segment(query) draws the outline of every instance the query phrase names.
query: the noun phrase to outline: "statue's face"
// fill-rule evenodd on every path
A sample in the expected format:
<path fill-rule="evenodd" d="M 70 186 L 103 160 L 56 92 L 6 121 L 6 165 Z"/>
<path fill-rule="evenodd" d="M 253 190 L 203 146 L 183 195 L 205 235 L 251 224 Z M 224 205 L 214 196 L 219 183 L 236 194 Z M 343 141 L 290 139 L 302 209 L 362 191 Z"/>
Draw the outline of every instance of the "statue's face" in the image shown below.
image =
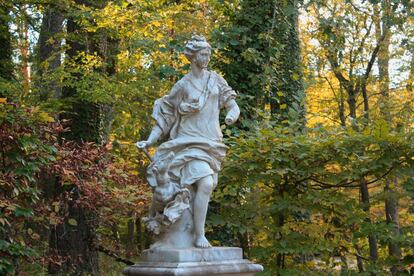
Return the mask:
<path fill-rule="evenodd" d="M 198 67 L 203 68 L 207 68 L 208 64 L 210 60 L 211 54 L 211 50 L 207 48 L 201 50 L 196 53 L 193 59 L 193 61 Z"/>

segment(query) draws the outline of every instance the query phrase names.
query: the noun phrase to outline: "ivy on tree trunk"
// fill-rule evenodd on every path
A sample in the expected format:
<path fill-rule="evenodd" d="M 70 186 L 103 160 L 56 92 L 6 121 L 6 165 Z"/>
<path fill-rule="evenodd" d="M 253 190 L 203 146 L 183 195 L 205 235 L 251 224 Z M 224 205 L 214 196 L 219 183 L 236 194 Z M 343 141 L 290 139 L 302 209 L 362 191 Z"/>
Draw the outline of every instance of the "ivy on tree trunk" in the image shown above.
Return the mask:
<path fill-rule="evenodd" d="M 4 3 L 0 5 L 0 77 L 6 80 L 12 80 L 13 78 L 12 50 L 11 41 L 11 36 L 9 28 L 10 17 L 9 14 L 11 7 L 7 4 Z M 2 91 L 0 91 L 0 96 L 2 96 Z"/>

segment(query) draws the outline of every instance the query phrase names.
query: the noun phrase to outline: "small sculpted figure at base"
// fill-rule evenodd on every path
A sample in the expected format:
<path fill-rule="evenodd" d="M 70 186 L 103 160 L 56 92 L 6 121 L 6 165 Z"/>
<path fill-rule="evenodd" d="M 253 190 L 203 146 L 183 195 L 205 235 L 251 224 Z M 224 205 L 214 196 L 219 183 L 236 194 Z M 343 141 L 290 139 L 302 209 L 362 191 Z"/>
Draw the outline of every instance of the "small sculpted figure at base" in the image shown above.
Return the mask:
<path fill-rule="evenodd" d="M 153 200 L 149 216 L 145 219 L 148 229 L 157 235 L 156 241 L 151 248 L 184 248 L 193 246 L 201 248 L 212 247 L 205 236 L 205 222 L 210 196 L 217 183 L 217 175 L 221 168 L 221 162 L 225 156 L 227 147 L 223 144 L 219 118 L 220 111 L 223 107 L 228 111 L 224 122 L 229 125 L 234 123 L 238 119 L 240 111 L 235 99 L 237 94 L 217 72 L 206 70 L 211 56 L 211 47 L 203 36 L 194 36 L 186 44 L 184 54 L 191 63 L 191 71 L 174 85 L 169 94 L 159 99 L 155 102 L 152 116 L 156 122 L 148 139 L 137 143 L 138 148 L 146 148 L 155 144 L 162 139 L 166 141 L 160 144 L 147 171 L 147 180 L 154 190 Z"/>

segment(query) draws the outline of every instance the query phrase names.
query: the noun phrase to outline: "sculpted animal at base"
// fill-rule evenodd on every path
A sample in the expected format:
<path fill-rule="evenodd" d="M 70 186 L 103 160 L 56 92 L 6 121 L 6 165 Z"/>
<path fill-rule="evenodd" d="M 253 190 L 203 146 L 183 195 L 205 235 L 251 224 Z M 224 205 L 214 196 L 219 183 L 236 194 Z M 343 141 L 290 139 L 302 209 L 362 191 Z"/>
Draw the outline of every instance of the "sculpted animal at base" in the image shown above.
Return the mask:
<path fill-rule="evenodd" d="M 168 171 L 175 154 L 172 152 L 167 155 L 167 157 L 158 161 L 152 166 L 152 171 L 156 177 L 157 185 L 154 190 L 150 212 L 150 216 L 154 216 L 158 213 L 162 213 L 165 207 L 168 203 L 174 199 L 174 196 L 181 190 L 177 186 L 172 183 L 168 175 Z"/>
<path fill-rule="evenodd" d="M 157 185 L 154 189 L 149 215 L 150 216 L 143 219 L 148 229 L 155 234 L 158 235 L 163 231 L 165 227 L 175 222 L 181 215 L 184 210 L 190 208 L 190 192 L 187 188 L 182 189 L 176 184 L 171 181 L 168 172 L 175 155 L 172 151 L 165 158 L 155 161 L 151 170 L 155 176 Z"/>

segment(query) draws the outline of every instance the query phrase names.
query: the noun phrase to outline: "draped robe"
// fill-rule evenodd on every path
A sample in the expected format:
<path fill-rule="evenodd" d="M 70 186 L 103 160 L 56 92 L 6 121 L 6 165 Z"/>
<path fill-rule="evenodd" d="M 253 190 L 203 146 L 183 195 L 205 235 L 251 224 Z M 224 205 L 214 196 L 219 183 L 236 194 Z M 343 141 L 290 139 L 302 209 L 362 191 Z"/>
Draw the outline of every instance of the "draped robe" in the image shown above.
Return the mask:
<path fill-rule="evenodd" d="M 175 155 L 169 170 L 170 180 L 182 189 L 207 176 L 213 176 L 214 186 L 217 186 L 217 174 L 221 168 L 221 163 L 226 153 L 227 147 L 223 144 L 219 118 L 220 109 L 227 106 L 228 102 L 236 97 L 236 93 L 221 76 L 213 71 L 207 71 L 208 75 L 207 80 L 203 88 L 197 86 L 189 74 L 185 76 L 175 84 L 169 94 L 159 99 L 155 102 L 152 116 L 155 120 L 158 127 L 162 130 L 162 136 L 168 139 L 159 146 L 154 156 L 154 161 L 148 168 L 148 182 L 153 188 L 157 185 L 155 176 L 151 168 L 158 160 L 162 160 L 172 151 Z"/>

